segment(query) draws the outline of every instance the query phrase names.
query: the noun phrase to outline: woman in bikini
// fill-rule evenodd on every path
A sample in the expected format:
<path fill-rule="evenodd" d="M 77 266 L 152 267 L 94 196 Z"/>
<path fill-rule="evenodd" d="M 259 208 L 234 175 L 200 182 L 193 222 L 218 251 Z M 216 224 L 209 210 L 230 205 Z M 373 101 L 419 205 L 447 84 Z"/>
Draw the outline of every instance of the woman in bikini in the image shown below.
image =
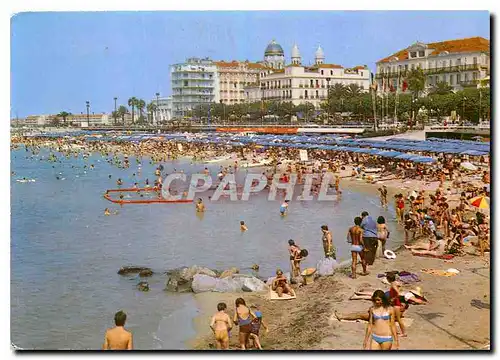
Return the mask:
<path fill-rule="evenodd" d="M 253 320 L 256 316 L 246 305 L 244 298 L 237 298 L 235 302 L 236 309 L 234 317 L 234 323 L 239 325 L 239 339 L 241 350 L 245 350 L 249 341 L 250 334 L 251 330 L 251 324 Z"/>
<path fill-rule="evenodd" d="M 397 349 L 399 344 L 395 323 L 395 312 L 393 307 L 391 307 L 389 301 L 382 290 L 378 290 L 373 293 L 372 299 L 373 305 L 369 310 L 369 320 L 366 331 L 364 342 L 364 349 L 369 350 L 386 350 Z"/>
<path fill-rule="evenodd" d="M 290 262 L 291 269 L 291 273 L 294 274 L 296 273 L 295 269 L 294 260 L 301 250 L 299 246 L 295 244 L 294 240 L 290 239 L 288 242 L 289 246 Z"/>

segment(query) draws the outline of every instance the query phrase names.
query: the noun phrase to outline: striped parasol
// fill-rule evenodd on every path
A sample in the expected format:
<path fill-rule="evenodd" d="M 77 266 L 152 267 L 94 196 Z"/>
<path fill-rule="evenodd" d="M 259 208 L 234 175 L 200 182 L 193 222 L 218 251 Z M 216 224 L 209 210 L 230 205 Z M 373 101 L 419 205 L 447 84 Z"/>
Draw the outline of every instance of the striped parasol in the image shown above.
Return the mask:
<path fill-rule="evenodd" d="M 473 198 L 469 201 L 471 205 L 480 209 L 489 209 L 490 207 L 490 198 L 485 196 L 480 196 Z"/>

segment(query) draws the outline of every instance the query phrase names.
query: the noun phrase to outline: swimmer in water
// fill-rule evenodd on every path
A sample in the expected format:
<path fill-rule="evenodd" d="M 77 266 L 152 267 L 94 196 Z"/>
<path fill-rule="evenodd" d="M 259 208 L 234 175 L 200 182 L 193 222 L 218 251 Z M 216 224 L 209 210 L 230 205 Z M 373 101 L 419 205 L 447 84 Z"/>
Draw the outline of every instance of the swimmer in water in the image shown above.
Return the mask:
<path fill-rule="evenodd" d="M 285 216 L 287 213 L 288 212 L 289 200 L 285 200 L 280 207 L 280 212 L 281 216 Z"/>
<path fill-rule="evenodd" d="M 200 198 L 199 198 L 196 204 L 196 211 L 199 212 L 204 212 L 205 210 L 205 206 L 202 199 Z"/>
<path fill-rule="evenodd" d="M 111 179 L 112 177 L 111 173 L 109 176 L 108 174 L 108 178 Z"/>
<path fill-rule="evenodd" d="M 121 179 L 122 178 L 119 178 L 116 183 L 119 187 L 120 186 L 124 184 L 123 183 Z"/>
<path fill-rule="evenodd" d="M 111 215 L 110 211 L 107 207 L 104 211 L 104 215 L 107 216 Z"/>
<path fill-rule="evenodd" d="M 240 230 L 243 232 L 248 230 L 247 226 L 246 226 L 244 221 L 240 221 Z"/>

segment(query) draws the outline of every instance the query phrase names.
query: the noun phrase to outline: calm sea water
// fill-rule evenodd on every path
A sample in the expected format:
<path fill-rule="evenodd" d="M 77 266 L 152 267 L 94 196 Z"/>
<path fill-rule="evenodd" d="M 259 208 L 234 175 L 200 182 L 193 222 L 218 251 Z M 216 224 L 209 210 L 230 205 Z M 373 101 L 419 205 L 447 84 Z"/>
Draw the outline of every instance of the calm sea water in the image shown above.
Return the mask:
<path fill-rule="evenodd" d="M 134 264 L 148 266 L 161 273 L 169 269 L 196 264 L 221 269 L 235 266 L 244 269 L 257 262 L 262 276 L 271 276 L 277 267 L 288 270 L 287 240 L 291 238 L 310 251 L 304 267 L 314 266 L 323 255 L 320 226 L 327 223 L 332 231 L 339 259 L 348 259 L 349 254 L 345 234 L 353 219 L 364 209 L 374 216 L 382 215 L 391 220 L 388 225 L 390 229 L 395 229 L 393 208 L 380 210 L 378 198 L 346 188 L 339 202 L 291 202 L 288 215 L 282 219 L 279 215 L 280 200 L 269 202 L 266 195 L 252 196 L 248 202 L 231 202 L 225 199 L 213 204 L 207 201 L 207 212 L 201 217 L 196 215 L 192 204 L 162 204 L 117 206 L 101 197 L 106 189 L 115 188 L 118 176 L 130 187 L 135 181 L 154 180 L 154 166 L 144 157 L 140 174 L 133 157 L 129 169 L 119 169 L 107 163 L 105 158 L 96 153 L 88 159 L 60 157 L 61 162 L 53 163 L 46 161 L 49 152 L 45 150 L 35 157 L 22 149 L 11 152 L 11 170 L 17 174 L 11 177 L 11 339 L 14 344 L 24 349 L 96 349 L 101 346 L 105 329 L 112 326 L 114 313 L 122 308 L 128 315 L 127 327 L 133 331 L 135 347 L 139 349 L 186 349 L 185 341 L 195 335 L 191 320 L 198 314 L 192 294 L 172 294 L 164 291 L 165 276 L 160 274 L 149 279 L 151 290 L 146 293 L 135 290 L 139 278 L 121 276 L 116 273 L 121 266 Z M 178 161 L 164 164 L 167 172 L 182 168 L 186 173 L 199 172 L 207 165 Z M 105 207 L 119 210 L 118 216 L 102 216 Z M 245 233 L 240 233 L 239 220 L 244 220 L 250 229 Z M 20 183 L 15 180 L 24 177 L 37 179 L 35 183 Z M 220 165 L 215 164 L 209 167 L 214 177 Z M 93 164 L 96 169 L 84 171 L 83 166 Z M 247 170 L 240 170 L 238 177 L 242 178 Z M 391 239 L 395 246 L 401 239 Z"/>

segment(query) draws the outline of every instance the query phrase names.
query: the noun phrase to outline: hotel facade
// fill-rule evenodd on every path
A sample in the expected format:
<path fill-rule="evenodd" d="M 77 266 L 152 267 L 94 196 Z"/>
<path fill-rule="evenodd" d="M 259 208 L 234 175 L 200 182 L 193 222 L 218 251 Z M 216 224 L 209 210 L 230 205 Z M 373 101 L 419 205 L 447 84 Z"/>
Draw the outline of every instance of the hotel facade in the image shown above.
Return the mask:
<path fill-rule="evenodd" d="M 407 76 L 412 69 L 421 68 L 425 75 L 425 81 L 426 93 L 439 82 L 443 82 L 451 86 L 454 92 L 469 87 L 478 87 L 483 80 L 489 80 L 490 72 L 490 44 L 489 40 L 479 37 L 463 39 L 451 40 L 434 43 L 427 43 L 418 42 L 381 60 L 376 63 L 376 77 L 377 91 L 381 93 L 405 91 L 407 86 Z"/>

